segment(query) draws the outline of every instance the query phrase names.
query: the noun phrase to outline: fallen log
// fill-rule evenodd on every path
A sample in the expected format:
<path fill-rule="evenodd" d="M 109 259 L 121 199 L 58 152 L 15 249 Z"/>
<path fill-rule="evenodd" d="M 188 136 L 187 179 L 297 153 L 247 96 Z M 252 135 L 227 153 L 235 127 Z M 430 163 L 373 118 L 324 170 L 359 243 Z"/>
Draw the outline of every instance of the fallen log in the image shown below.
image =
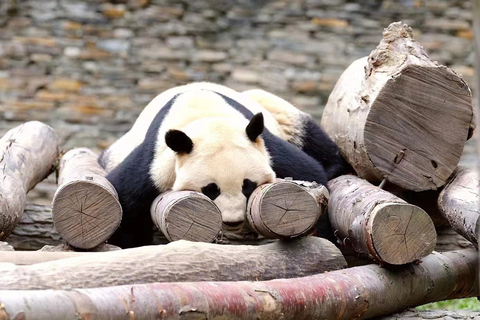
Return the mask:
<path fill-rule="evenodd" d="M 388 314 L 426 303 L 448 299 L 478 296 L 478 254 L 474 249 L 455 252 L 434 253 L 424 258 L 421 264 L 398 267 L 393 270 L 371 265 L 329 272 L 308 277 L 257 282 L 213 282 L 157 283 L 89 289 L 61 290 L 20 290 L 16 291 L 0 290 L 0 317 L 9 318 L 19 315 L 27 319 L 31 317 L 50 319 L 106 318 L 113 319 L 201 319 L 282 319 L 286 320 L 307 319 L 335 319 L 340 320 L 365 319 Z"/>
<path fill-rule="evenodd" d="M 106 172 L 97 162 L 98 156 L 87 148 L 78 148 L 69 151 L 60 159 L 59 187 L 54 196 L 52 210 L 54 225 L 60 235 L 71 245 L 78 248 L 89 249 L 106 242 L 120 224 L 122 216 L 122 210 L 116 191 L 109 181 L 105 178 Z"/>
<path fill-rule="evenodd" d="M 222 227 L 222 220 L 221 213 L 217 206 L 206 196 L 201 193 L 192 191 L 169 191 L 159 195 L 152 204 L 151 209 L 151 216 L 155 226 L 158 228 L 169 241 L 184 240 L 204 242 L 213 242 L 220 234 Z"/>
<path fill-rule="evenodd" d="M 430 60 L 420 44 L 413 39 L 411 28 L 398 21 L 389 25 L 383 32 L 383 39 L 378 46 L 369 56 L 353 62 L 341 76 L 329 98 L 322 116 L 322 126 L 328 135 L 337 143 L 342 154 L 360 176 L 376 184 L 385 179 L 403 188 L 415 191 L 434 190 L 443 186 L 458 164 L 466 141 L 471 136 L 474 126 L 472 99 L 471 93 L 465 81 L 453 71 Z"/>
<path fill-rule="evenodd" d="M 480 173 L 476 168 L 459 167 L 440 194 L 438 200 L 438 204 L 440 211 L 449 222 L 454 230 L 463 236 L 478 248 L 478 239 L 480 216 L 480 201 L 479 197 L 480 187 Z"/>
<path fill-rule="evenodd" d="M 0 185 L 0 240 L 6 239 L 14 229 L 21 217 L 24 210 L 26 198 L 26 193 L 34 187 L 39 182 L 45 178 L 51 173 L 58 156 L 58 140 L 54 130 L 50 127 L 38 121 L 27 122 L 8 131 L 3 138 L 0 139 L 0 181 L 3 181 Z"/>
<path fill-rule="evenodd" d="M 349 245 L 357 252 L 367 254 L 372 258 L 380 262 L 397 265 L 409 263 L 420 259 L 432 252 L 436 242 L 436 234 L 434 226 L 429 216 L 421 208 L 409 204 L 392 194 L 372 185 L 365 180 L 352 175 L 344 175 L 331 180 L 328 185 L 330 189 L 331 195 L 328 208 L 330 221 L 335 231 L 336 235 L 344 244 Z"/>
<path fill-rule="evenodd" d="M 57 245 L 61 243 L 61 237 L 55 229 L 53 223 L 52 214 L 52 210 L 50 206 L 31 204 L 26 203 L 23 215 L 15 228 L 7 239 L 8 242 L 17 250 L 36 250 L 40 249 L 46 245 Z"/>
<path fill-rule="evenodd" d="M 0 289 L 62 289 L 85 288 L 140 283 L 187 281 L 218 281 L 265 280 L 277 278 L 288 278 L 306 276 L 327 271 L 336 270 L 346 267 L 346 262 L 338 249 L 326 239 L 312 237 L 306 237 L 287 242 L 281 241 L 259 246 L 229 245 L 221 245 L 198 242 L 178 241 L 162 246 L 150 246 L 102 253 L 101 255 L 90 255 L 26 266 L 0 265 Z"/>
<path fill-rule="evenodd" d="M 288 238 L 297 237 L 306 233 L 313 228 L 316 223 L 325 209 L 328 198 L 328 191 L 324 186 L 316 184 L 299 181 L 292 181 L 284 180 L 262 185 L 255 189 L 249 198 L 247 206 L 247 219 L 250 227 L 256 232 L 268 238 Z"/>

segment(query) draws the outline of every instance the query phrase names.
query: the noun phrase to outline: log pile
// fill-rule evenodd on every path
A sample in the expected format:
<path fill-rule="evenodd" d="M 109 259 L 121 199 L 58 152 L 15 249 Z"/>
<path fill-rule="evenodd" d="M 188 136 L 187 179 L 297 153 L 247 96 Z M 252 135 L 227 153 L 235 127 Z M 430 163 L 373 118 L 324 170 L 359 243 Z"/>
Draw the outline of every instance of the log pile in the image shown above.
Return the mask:
<path fill-rule="evenodd" d="M 105 171 L 97 165 L 97 155 L 85 148 L 70 150 L 59 161 L 59 185 L 51 206 L 25 205 L 25 194 L 49 173 L 57 158 L 58 143 L 52 129 L 38 122 L 30 122 L 12 130 L 0 140 L 0 162 L 5 183 L 0 185 L 0 241 L 0 274 L 0 319 L 27 318 L 50 319 L 113 318 L 208 319 L 221 317 L 231 319 L 364 319 L 386 315 L 425 303 L 448 299 L 477 296 L 479 282 L 478 249 L 480 180 L 477 169 L 456 168 L 466 140 L 470 138 L 475 127 L 470 90 L 460 76 L 432 61 L 415 40 L 409 26 L 394 22 L 385 30 L 382 42 L 370 55 L 353 63 L 340 78 L 328 101 L 322 121 L 323 126 L 357 174 L 337 177 L 324 186 L 304 181 L 281 180 L 258 187 L 248 199 L 246 216 L 241 235 L 230 241 L 244 244 L 229 246 L 228 229 L 222 222 L 220 209 L 208 198 L 194 191 L 169 191 L 158 196 L 151 206 L 151 219 L 168 244 L 122 250 L 106 243 L 120 223 L 122 213 L 116 192 L 105 178 Z M 313 236 L 326 221 L 336 237 L 329 240 Z"/>

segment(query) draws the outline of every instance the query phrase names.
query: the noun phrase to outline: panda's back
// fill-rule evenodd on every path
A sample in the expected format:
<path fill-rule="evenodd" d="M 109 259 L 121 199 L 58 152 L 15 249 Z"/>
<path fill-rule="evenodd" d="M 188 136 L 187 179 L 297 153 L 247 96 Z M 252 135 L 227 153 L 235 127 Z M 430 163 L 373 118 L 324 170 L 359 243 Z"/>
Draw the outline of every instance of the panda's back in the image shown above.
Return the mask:
<path fill-rule="evenodd" d="M 159 112 L 166 112 L 159 127 L 156 139 L 163 137 L 166 131 L 170 129 L 181 129 L 187 124 L 200 118 L 213 117 L 226 117 L 250 119 L 252 115 L 261 112 L 263 113 L 266 128 L 275 135 L 284 138 L 279 124 L 273 116 L 261 105 L 249 97 L 224 86 L 206 82 L 200 82 L 172 88 L 156 96 L 145 108 L 141 113 L 130 130 L 101 154 L 99 163 L 109 172 L 120 163 L 139 145 L 144 141 L 148 129 Z M 174 104 L 170 103 L 174 98 Z"/>

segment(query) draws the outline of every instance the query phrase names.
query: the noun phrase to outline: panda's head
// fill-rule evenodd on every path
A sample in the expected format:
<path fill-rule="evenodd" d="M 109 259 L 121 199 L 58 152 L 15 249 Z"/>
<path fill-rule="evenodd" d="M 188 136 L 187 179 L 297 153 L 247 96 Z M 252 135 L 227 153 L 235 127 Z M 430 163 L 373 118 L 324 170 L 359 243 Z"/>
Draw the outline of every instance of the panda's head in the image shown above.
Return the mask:
<path fill-rule="evenodd" d="M 256 187 L 261 184 L 273 182 L 275 178 L 275 174 L 270 165 L 270 159 L 263 140 L 260 136 L 264 128 L 263 117 L 260 112 L 249 121 L 242 119 L 232 121 L 232 117 L 224 118 L 207 118 L 194 121 L 181 130 L 169 130 L 165 136 L 166 145 L 176 153 L 175 180 L 172 190 L 191 190 L 201 192 L 214 201 L 221 211 L 223 222 L 229 225 L 241 225 L 245 217 L 247 199 Z"/>

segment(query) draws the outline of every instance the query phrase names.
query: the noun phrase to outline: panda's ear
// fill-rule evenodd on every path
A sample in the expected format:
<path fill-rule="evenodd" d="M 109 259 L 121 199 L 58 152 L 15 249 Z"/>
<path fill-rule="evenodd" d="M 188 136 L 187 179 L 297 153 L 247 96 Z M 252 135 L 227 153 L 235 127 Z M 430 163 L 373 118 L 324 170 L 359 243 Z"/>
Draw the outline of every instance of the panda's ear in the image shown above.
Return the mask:
<path fill-rule="evenodd" d="M 258 136 L 263 132 L 264 128 L 264 120 L 262 112 L 255 114 L 250 121 L 246 128 L 246 133 L 249 139 L 253 142 L 255 142 Z"/>
<path fill-rule="evenodd" d="M 165 135 L 165 141 L 168 147 L 174 151 L 178 153 L 187 153 L 187 154 L 191 152 L 193 148 L 193 143 L 191 139 L 183 132 L 179 130 L 170 129 Z"/>

